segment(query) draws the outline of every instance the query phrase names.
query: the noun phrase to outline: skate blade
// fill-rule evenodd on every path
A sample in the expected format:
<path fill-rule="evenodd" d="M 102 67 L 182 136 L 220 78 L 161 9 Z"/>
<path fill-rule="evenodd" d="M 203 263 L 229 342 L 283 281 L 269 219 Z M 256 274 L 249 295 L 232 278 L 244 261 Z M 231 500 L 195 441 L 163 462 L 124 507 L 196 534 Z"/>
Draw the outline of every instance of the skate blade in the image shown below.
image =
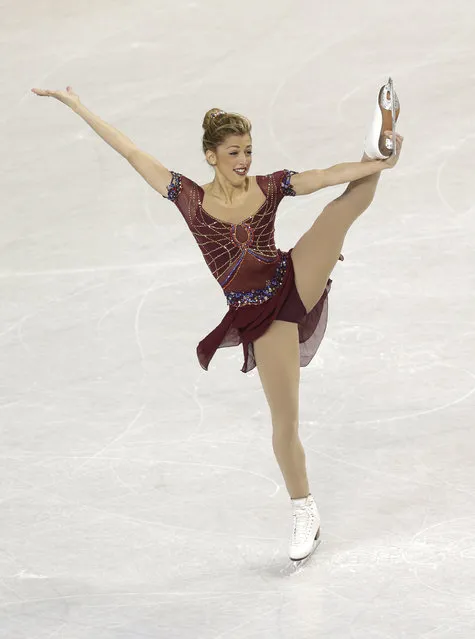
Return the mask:
<path fill-rule="evenodd" d="M 311 552 L 304 558 L 300 560 L 290 560 L 282 570 L 280 571 L 282 575 L 287 576 L 291 576 L 300 573 L 302 570 L 310 560 L 321 542 L 320 536 L 314 541 Z"/>
<path fill-rule="evenodd" d="M 392 79 L 393 78 L 389 77 L 388 84 L 389 84 L 391 104 L 392 129 L 392 134 L 393 136 L 391 142 L 391 147 L 392 145 L 390 157 L 394 155 L 396 151 L 395 134 L 396 121 L 395 116 L 395 108 L 394 89 Z"/>
<path fill-rule="evenodd" d="M 389 158 L 396 154 L 397 150 L 396 136 L 396 122 L 398 114 L 396 112 L 399 105 L 398 99 L 395 93 L 392 78 L 389 76 L 388 83 L 390 93 L 391 107 L 391 117 L 392 123 L 391 128 L 393 136 L 391 142 L 391 152 Z"/>

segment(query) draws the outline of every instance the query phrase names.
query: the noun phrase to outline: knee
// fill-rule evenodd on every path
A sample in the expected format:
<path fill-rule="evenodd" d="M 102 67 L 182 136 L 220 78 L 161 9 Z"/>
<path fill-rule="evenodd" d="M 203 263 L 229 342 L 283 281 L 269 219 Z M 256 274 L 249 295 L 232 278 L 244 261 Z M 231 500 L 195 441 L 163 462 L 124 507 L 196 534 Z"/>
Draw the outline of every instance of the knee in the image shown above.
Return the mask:
<path fill-rule="evenodd" d="M 298 430 L 299 426 L 298 419 L 291 418 L 285 419 L 273 420 L 273 443 L 287 443 L 293 440 L 298 437 Z"/>

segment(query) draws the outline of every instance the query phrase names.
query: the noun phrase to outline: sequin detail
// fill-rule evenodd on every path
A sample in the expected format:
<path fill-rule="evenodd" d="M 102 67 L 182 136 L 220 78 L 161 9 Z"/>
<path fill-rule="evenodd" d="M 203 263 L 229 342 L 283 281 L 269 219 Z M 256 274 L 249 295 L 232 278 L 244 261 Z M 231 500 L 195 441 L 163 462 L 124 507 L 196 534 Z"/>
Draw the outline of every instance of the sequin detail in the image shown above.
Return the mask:
<path fill-rule="evenodd" d="M 193 235 L 213 276 L 222 288 L 224 293 L 232 291 L 248 291 L 253 288 L 264 286 L 267 280 L 273 278 L 284 253 L 275 246 L 274 229 L 276 210 L 283 196 L 281 185 L 285 169 L 265 176 L 256 176 L 257 183 L 267 198 L 259 211 L 238 225 L 229 223 L 210 216 L 202 207 L 204 192 L 203 188 L 185 176 L 169 169 L 173 179 L 170 185 L 171 198 L 176 197 L 174 201 Z"/>
<path fill-rule="evenodd" d="M 296 196 L 296 193 L 292 186 L 290 185 L 291 177 L 297 173 L 296 171 L 285 170 L 285 173 L 281 185 L 282 191 L 285 196 Z"/>
<path fill-rule="evenodd" d="M 237 291 L 225 293 L 228 305 L 237 308 L 244 306 L 261 304 L 271 299 L 283 283 L 288 263 L 288 258 L 287 254 L 283 254 L 274 276 L 271 280 L 267 280 L 265 288 L 241 292 Z"/>
<path fill-rule="evenodd" d="M 171 183 L 167 187 L 168 195 L 163 197 L 172 201 L 172 202 L 176 202 L 177 199 L 182 189 L 182 185 L 181 174 L 177 173 L 178 172 L 171 171 L 172 177 Z"/>
<path fill-rule="evenodd" d="M 243 222 L 237 225 L 232 224 L 230 227 L 230 233 L 231 241 L 237 246 L 241 247 L 242 249 L 246 249 L 252 246 L 254 241 L 254 237 L 255 233 L 253 228 L 248 224 Z M 244 234 L 243 233 L 247 233 L 247 237 L 245 239 L 241 239 L 237 236 Z"/>

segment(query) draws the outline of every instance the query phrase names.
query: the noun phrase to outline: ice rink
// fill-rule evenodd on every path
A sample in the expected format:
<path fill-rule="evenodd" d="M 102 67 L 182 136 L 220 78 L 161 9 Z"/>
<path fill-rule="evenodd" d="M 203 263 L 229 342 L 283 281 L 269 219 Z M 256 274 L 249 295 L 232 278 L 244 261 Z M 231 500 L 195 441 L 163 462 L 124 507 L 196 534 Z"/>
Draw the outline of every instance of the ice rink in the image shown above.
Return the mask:
<path fill-rule="evenodd" d="M 293 2 L 286 0 L 229 2 L 2 0 L 0 10 L 1 61 L 0 390 L 0 638 L 16 639 L 472 639 L 475 635 L 475 185 L 475 6 L 470 0 Z M 253 121 L 254 175 L 285 169 L 301 171 L 359 159 L 378 88 L 392 75 L 401 103 L 399 130 L 406 138 L 399 166 L 383 174 L 374 202 L 349 233 L 343 251 L 346 260 L 333 270 L 327 336 L 312 363 L 301 371 L 301 434 L 306 452 L 311 487 L 322 516 L 322 546 L 297 574 L 289 568 L 290 501 L 272 449 L 270 416 L 257 373 L 241 374 L 242 348 L 220 350 L 206 373 L 198 366 L 195 345 L 220 322 L 228 307 L 178 209 L 159 195 L 77 115 L 58 101 L 33 95 L 30 88 L 62 89 L 71 84 L 85 105 L 167 166 L 203 184 L 213 179 L 201 150 L 202 119 L 212 106 L 245 114 Z M 277 215 L 276 242 L 283 251 L 293 246 L 328 202 L 344 190 L 338 187 L 283 201 Z"/>

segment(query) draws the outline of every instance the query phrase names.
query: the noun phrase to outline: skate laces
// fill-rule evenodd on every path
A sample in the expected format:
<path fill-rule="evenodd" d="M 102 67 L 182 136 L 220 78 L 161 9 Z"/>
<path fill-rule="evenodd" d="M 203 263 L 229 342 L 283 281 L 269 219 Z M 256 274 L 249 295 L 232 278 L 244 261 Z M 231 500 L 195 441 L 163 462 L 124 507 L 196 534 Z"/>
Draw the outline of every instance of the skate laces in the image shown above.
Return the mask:
<path fill-rule="evenodd" d="M 312 506 L 304 506 L 294 510 L 293 519 L 292 544 L 300 544 L 306 542 L 309 534 L 311 532 L 316 516 Z"/>

